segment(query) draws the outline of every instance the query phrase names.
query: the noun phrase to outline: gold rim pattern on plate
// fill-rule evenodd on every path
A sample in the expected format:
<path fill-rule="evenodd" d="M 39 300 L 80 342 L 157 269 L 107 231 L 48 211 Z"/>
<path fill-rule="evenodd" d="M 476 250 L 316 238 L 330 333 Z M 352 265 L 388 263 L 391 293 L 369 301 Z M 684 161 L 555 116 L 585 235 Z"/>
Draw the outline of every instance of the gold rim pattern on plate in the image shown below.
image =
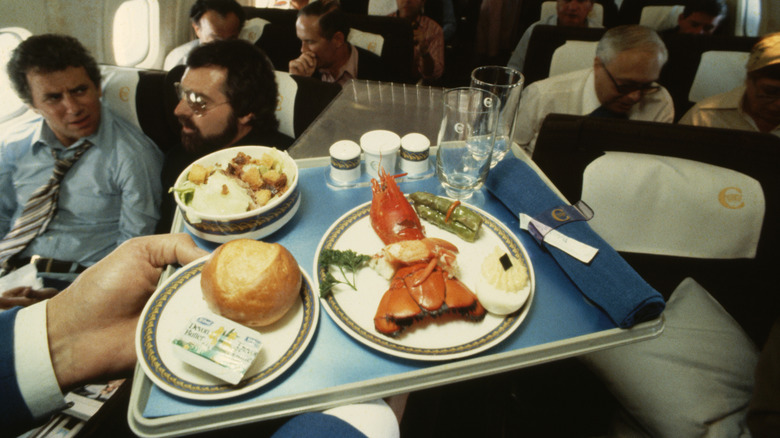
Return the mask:
<path fill-rule="evenodd" d="M 283 366 L 301 349 L 306 347 L 305 341 L 311 331 L 315 329 L 314 323 L 315 313 L 315 296 L 311 286 L 303 273 L 300 294 L 303 305 L 303 317 L 300 328 L 293 343 L 278 360 L 257 374 L 243 380 L 237 385 L 222 384 L 206 385 L 189 382 L 178 377 L 165 366 L 160 356 L 159 346 L 156 340 L 156 335 L 161 313 L 174 295 L 178 291 L 202 271 L 205 261 L 192 266 L 188 269 L 177 274 L 154 299 L 152 305 L 143 317 L 142 335 L 143 359 L 156 377 L 172 388 L 194 394 L 217 394 L 236 391 L 260 381 L 273 374 Z"/>
<path fill-rule="evenodd" d="M 465 353 L 482 347 L 514 328 L 525 307 L 530 305 L 530 300 L 519 310 L 510 315 L 506 316 L 500 324 L 490 332 L 469 342 L 455 346 L 443 348 L 424 348 L 407 346 L 394 342 L 389 338 L 379 336 L 366 330 L 349 317 L 332 294 L 326 300 L 327 304 L 340 321 L 361 337 L 373 343 L 386 349 L 412 355 L 434 357 Z M 352 212 L 342 219 L 325 238 L 322 245 L 322 249 L 333 249 L 340 237 L 353 225 L 370 214 L 370 202 Z M 505 228 L 497 223 L 491 218 L 475 210 L 483 219 L 483 227 L 487 227 L 497 235 L 499 239 L 511 252 L 514 257 L 522 261 L 530 269 L 530 265 L 515 236 L 508 233 Z M 320 283 L 325 279 L 325 268 L 317 264 L 317 278 Z M 319 259 L 320 253 L 315 256 Z"/>

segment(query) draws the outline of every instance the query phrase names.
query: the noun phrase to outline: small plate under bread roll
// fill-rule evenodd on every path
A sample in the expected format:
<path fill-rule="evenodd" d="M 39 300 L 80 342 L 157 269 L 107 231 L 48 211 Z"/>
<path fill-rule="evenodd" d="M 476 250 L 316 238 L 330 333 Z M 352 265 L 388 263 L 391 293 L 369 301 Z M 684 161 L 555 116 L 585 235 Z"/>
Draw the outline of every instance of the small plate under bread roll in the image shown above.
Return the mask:
<path fill-rule="evenodd" d="M 295 303 L 299 293 L 302 279 L 299 265 L 289 251 L 280 244 L 257 241 L 250 239 L 237 239 L 219 246 L 204 265 L 201 276 L 201 287 L 204 299 L 211 311 L 236 322 L 251 327 L 262 327 L 273 323 L 281 318 Z"/>

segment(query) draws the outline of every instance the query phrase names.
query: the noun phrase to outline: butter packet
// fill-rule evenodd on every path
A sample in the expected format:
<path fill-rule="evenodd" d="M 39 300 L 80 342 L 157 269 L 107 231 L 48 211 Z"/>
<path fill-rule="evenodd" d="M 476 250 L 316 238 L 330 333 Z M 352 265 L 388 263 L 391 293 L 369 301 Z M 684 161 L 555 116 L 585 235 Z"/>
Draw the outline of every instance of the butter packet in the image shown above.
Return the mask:
<path fill-rule="evenodd" d="M 186 363 L 195 367 L 211 375 L 234 385 L 239 383 L 254 361 L 262 346 L 260 339 L 260 333 L 230 320 L 214 314 L 204 314 L 191 319 L 180 335 L 173 339 L 174 349 L 174 355 Z"/>

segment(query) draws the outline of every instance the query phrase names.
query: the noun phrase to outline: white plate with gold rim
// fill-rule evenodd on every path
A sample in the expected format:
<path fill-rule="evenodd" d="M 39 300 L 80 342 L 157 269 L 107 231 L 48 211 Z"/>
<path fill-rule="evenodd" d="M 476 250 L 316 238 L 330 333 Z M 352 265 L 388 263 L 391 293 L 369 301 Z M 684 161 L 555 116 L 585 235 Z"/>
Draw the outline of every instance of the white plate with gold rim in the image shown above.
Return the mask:
<path fill-rule="evenodd" d="M 136 350 L 140 366 L 152 382 L 170 394 L 194 400 L 219 400 L 244 394 L 255 390 L 269 383 L 280 376 L 299 359 L 312 339 L 317 326 L 320 304 L 307 274 L 301 269 L 303 279 L 299 299 L 281 320 L 267 327 L 255 328 L 261 335 L 262 349 L 239 385 L 230 385 L 185 363 L 174 355 L 172 341 L 187 325 L 192 317 L 210 312 L 201 292 L 200 281 L 202 267 L 209 256 L 205 256 L 176 271 L 165 283 L 158 288 L 147 303 L 140 317 L 136 333 Z"/>
<path fill-rule="evenodd" d="M 426 236 L 446 239 L 459 248 L 458 263 L 460 270 L 459 279 L 473 290 L 480 279 L 481 261 L 497 247 L 524 262 L 529 273 L 529 296 L 521 310 L 507 316 L 499 316 L 488 313 L 482 321 L 474 322 L 453 315 L 431 318 L 414 323 L 397 337 L 390 337 L 380 333 L 374 327 L 374 317 L 380 300 L 390 283 L 370 268 L 366 267 L 359 270 L 356 276 L 357 291 L 340 284 L 334 287 L 332 294 L 322 300 L 324 308 L 339 327 L 356 340 L 373 349 L 398 357 L 420 360 L 436 361 L 463 358 L 486 350 L 503 341 L 519 327 L 528 314 L 533 298 L 535 286 L 534 271 L 527 253 L 517 237 L 495 218 L 478 208 L 463 203 L 483 217 L 483 224 L 476 242 L 468 242 L 423 220 Z M 317 290 L 325 275 L 324 268 L 319 266 L 319 259 L 323 249 L 352 250 L 360 254 L 370 255 L 379 252 L 384 245 L 370 225 L 370 202 L 359 206 L 343 215 L 326 232 L 315 254 L 314 267 Z"/>

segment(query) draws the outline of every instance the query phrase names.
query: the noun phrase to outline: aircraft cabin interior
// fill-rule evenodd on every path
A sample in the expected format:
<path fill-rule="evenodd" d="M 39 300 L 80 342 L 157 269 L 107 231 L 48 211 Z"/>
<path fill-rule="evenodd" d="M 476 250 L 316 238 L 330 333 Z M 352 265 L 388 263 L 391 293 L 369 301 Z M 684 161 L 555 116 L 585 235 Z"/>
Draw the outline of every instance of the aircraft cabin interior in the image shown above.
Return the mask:
<path fill-rule="evenodd" d="M 389 360 L 395 368 L 424 369 L 415 375 L 399 426 L 401 437 L 475 436 L 492 437 L 750 436 L 745 420 L 750 396 L 762 390 L 752 379 L 764 346 L 775 342 L 775 368 L 763 371 L 780 375 L 780 300 L 770 274 L 778 261 L 777 216 L 780 211 L 780 131 L 758 132 L 685 126 L 677 122 L 700 101 L 744 85 L 751 50 L 764 36 L 780 31 L 780 0 L 724 0 L 727 13 L 711 35 L 680 35 L 673 32 L 689 0 L 557 0 L 561 3 L 594 3 L 588 18 L 598 25 L 582 29 L 540 24 L 530 35 L 522 67 L 524 91 L 534 83 L 594 66 L 595 47 L 606 31 L 623 24 L 641 24 L 659 32 L 669 55 L 656 82 L 636 85 L 630 92 L 650 93 L 660 86 L 669 93 L 675 116 L 666 123 L 604 119 L 556 114 L 548 115 L 537 134 L 532 161 L 570 202 L 606 187 L 582 182 L 599 157 L 615 157 L 601 171 L 611 174 L 619 167 L 625 179 L 645 177 L 646 185 L 627 183 L 625 199 L 601 201 L 605 210 L 622 201 L 632 213 L 600 218 L 598 208 L 592 223 L 602 236 L 640 240 L 653 247 L 666 235 L 704 235 L 711 207 L 679 214 L 679 203 L 692 202 L 693 195 L 670 196 L 646 181 L 687 186 L 683 171 L 657 174 L 619 154 L 641 153 L 716 166 L 744 175 L 764 196 L 755 222 L 730 222 L 727 230 L 698 240 L 721 243 L 727 252 L 749 240 L 753 247 L 736 256 L 699 257 L 680 250 L 667 257 L 654 257 L 630 244 L 612 246 L 666 301 L 665 326 L 652 335 L 671 343 L 642 363 L 611 351 L 607 342 L 597 348 L 582 341 L 582 351 L 604 353 L 597 357 L 563 344 L 548 346 L 541 354 L 530 348 L 521 367 L 497 353 L 483 373 L 472 369 L 468 379 L 457 381 L 457 360 L 421 363 L 402 355 Z M 5 66 L 16 46 L 31 36 L 52 33 L 74 36 L 96 59 L 102 76 L 102 103 L 146 134 L 165 156 L 180 142 L 182 128 L 174 113 L 182 95 L 174 88 L 186 70 L 182 65 L 166 68 L 166 56 L 174 49 L 197 38 L 189 14 L 195 0 L 0 0 L 0 64 Z M 479 66 L 507 66 L 527 29 L 556 15 L 555 0 L 413 0 L 424 4 L 422 13 L 444 28 L 444 73 L 433 79 L 420 79 L 414 73 L 415 27 L 392 14 L 399 8 L 395 0 L 336 0 L 348 18 L 351 44 L 378 56 L 391 89 L 418 95 L 470 85 L 472 71 Z M 238 0 L 247 18 L 239 37 L 262 49 L 272 64 L 279 88 L 278 131 L 294 141 L 288 152 L 296 160 L 328 157 L 330 140 L 315 145 L 312 136 L 329 126 L 374 125 L 372 120 L 343 120 L 325 126 L 319 118 L 337 105 L 347 88 L 290 73 L 290 61 L 301 55 L 301 42 L 296 34 L 297 0 Z M 142 426 L 132 425 L 136 399 L 129 383 L 121 386 L 113 403 L 76 427 L 59 424 L 62 436 L 37 430 L 20 437 L 69 436 L 88 437 L 163 436 L 269 436 L 290 418 L 282 408 L 272 418 L 257 422 L 254 411 L 198 420 L 196 413 L 184 418 L 199 425 L 191 429 L 153 417 Z M 678 313 L 688 310 L 671 295 L 690 276 L 704 285 L 708 298 L 686 304 L 690 307 L 713 305 L 720 317 L 699 321 L 708 328 L 692 339 L 674 338 Z M 4 69 L 0 73 L 0 141 L 19 124 L 39 117 L 15 92 Z M 210 401 L 182 402 L 171 396 L 166 407 L 196 412 Z M 617 366 L 645 375 L 629 387 L 621 386 Z M 730 209 L 743 192 L 733 186 L 719 197 L 720 204 Z M 765 409 L 780 428 L 780 404 L 774 392 L 774 405 Z M 632 342 L 614 335 L 626 347 L 650 345 L 655 339 Z M 325 397 L 308 411 L 333 407 Z M 689 221 L 684 229 L 672 229 L 681 215 Z M 356 389 L 342 400 L 362 400 Z M 325 132 L 322 139 L 338 138 L 339 132 Z M 441 374 L 424 373 L 429 363 Z M 780 99 L 779 87 L 766 98 Z M 324 364 L 321 373 L 334 372 Z M 668 395 L 676 389 L 685 396 Z"/>

